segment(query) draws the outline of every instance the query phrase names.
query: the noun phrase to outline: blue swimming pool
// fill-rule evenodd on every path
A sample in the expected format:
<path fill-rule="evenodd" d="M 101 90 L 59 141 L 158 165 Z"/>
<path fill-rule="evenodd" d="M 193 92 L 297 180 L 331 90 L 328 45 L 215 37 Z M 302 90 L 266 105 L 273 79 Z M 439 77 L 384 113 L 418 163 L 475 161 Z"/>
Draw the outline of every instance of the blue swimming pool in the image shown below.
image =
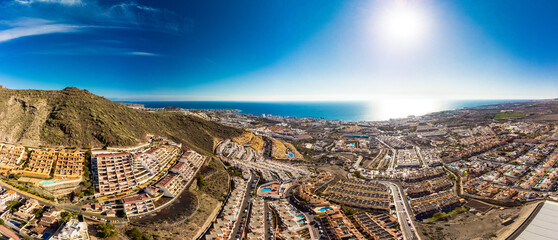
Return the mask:
<path fill-rule="evenodd" d="M 56 183 L 60 180 L 57 179 L 55 180 L 45 181 L 41 181 L 40 184 L 45 185 Z"/>
<path fill-rule="evenodd" d="M 22 224 L 21 223 L 14 221 L 10 221 L 10 223 L 11 223 L 17 227 L 18 227 Z"/>
<path fill-rule="evenodd" d="M 271 188 L 264 188 L 260 190 L 260 193 L 270 192 L 271 190 Z"/>
<path fill-rule="evenodd" d="M 45 240 L 49 239 L 52 235 L 51 233 L 43 233 L 43 236 L 42 234 L 41 239 L 45 239 Z"/>
<path fill-rule="evenodd" d="M 318 212 L 322 213 L 333 208 L 329 207 L 328 205 L 327 207 L 323 207 L 319 209 L 318 208 Z"/>

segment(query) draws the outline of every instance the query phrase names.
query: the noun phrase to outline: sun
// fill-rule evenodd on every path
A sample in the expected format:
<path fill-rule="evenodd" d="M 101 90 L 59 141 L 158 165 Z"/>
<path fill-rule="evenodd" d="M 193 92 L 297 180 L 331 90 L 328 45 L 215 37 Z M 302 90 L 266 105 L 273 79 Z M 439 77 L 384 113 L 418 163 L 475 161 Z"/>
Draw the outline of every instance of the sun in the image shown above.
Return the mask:
<path fill-rule="evenodd" d="M 376 35 L 380 42 L 383 46 L 406 49 L 416 48 L 422 45 L 428 38 L 431 32 L 432 24 L 430 13 L 422 6 L 418 4 L 406 1 L 393 1 L 380 8 L 375 18 Z"/>

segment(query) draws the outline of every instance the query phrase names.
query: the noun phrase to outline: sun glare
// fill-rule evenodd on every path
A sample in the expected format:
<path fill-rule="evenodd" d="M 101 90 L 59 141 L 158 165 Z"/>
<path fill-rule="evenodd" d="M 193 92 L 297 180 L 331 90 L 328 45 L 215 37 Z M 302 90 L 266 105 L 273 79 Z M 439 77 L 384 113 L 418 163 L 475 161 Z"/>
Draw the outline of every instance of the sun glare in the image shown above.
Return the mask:
<path fill-rule="evenodd" d="M 369 106 L 369 110 L 368 114 L 375 117 L 375 119 L 386 120 L 392 118 L 401 118 L 406 117 L 410 115 L 417 115 L 415 116 L 426 114 L 432 112 L 440 111 L 446 108 L 445 101 L 441 100 L 434 99 L 418 98 L 385 98 L 381 99 L 377 99 L 376 101 L 372 101 Z"/>
<path fill-rule="evenodd" d="M 380 40 L 383 47 L 388 47 L 400 49 L 410 49 L 419 47 L 426 41 L 430 33 L 432 23 L 430 17 L 429 12 L 422 6 L 418 4 L 405 1 L 393 1 L 380 8 L 375 17 L 376 33 L 377 38 Z"/>

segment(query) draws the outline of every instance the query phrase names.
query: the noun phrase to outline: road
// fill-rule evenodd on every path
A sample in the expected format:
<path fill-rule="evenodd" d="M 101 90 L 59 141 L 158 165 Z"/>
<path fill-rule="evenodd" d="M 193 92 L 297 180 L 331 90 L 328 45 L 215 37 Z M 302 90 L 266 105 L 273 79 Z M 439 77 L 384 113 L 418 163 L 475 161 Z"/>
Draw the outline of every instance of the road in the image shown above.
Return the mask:
<path fill-rule="evenodd" d="M 459 182 L 458 181 L 459 184 L 459 188 L 460 186 L 459 192 L 456 194 L 461 195 L 464 193 L 463 190 L 463 183 L 461 181 L 461 177 L 454 174 L 450 167 L 448 167 L 445 163 L 443 166 L 447 171 L 450 174 L 454 176 L 456 180 L 456 185 L 458 180 Z M 508 187 L 510 186 L 506 186 L 504 187 Z"/>
<path fill-rule="evenodd" d="M 428 166 L 421 153 L 421 151 L 420 147 L 416 146 L 414 146 L 420 161 L 422 162 L 423 168 L 427 168 Z"/>
<path fill-rule="evenodd" d="M 390 162 L 388 170 L 395 170 L 396 164 L 396 159 L 397 153 L 395 149 L 391 148 L 391 150 L 393 154 L 390 159 Z"/>
<path fill-rule="evenodd" d="M 384 150 L 385 149 L 381 148 L 378 153 L 373 160 L 369 161 L 368 160 L 366 165 L 362 167 L 369 168 L 371 164 L 376 163 L 374 162 L 379 161 L 377 167 L 375 168 L 378 168 L 379 167 L 381 162 L 384 159 L 380 159 L 381 156 L 383 156 Z M 366 161 L 365 162 L 366 164 Z"/>
<path fill-rule="evenodd" d="M 391 189 L 394 200 L 397 215 L 402 232 L 405 240 L 415 240 L 420 239 L 413 222 L 411 210 L 406 198 L 402 191 L 401 187 L 394 183 L 385 181 L 381 181 L 381 183 L 387 186 Z"/>
<path fill-rule="evenodd" d="M 360 164 L 363 159 L 364 158 L 360 155 L 358 155 L 357 161 L 354 163 L 353 168 L 358 169 L 360 168 Z"/>

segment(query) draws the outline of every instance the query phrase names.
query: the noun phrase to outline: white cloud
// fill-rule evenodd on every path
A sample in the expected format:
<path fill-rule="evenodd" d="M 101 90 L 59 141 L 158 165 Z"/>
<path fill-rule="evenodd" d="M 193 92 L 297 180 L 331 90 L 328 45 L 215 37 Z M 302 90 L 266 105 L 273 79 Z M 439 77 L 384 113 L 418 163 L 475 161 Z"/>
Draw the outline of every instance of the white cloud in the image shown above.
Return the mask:
<path fill-rule="evenodd" d="M 35 3 L 52 3 L 66 5 L 75 5 L 82 4 L 84 3 L 80 0 L 13 0 L 18 3 L 27 5 Z"/>
<path fill-rule="evenodd" d="M 14 27 L 3 30 L 0 30 L 0 42 L 4 42 L 23 37 L 56 33 L 64 33 L 77 31 L 80 26 L 65 24 L 55 24 L 49 21 L 42 19 L 37 19 L 25 18 L 10 22 L 4 23 L 4 25 Z"/>
<path fill-rule="evenodd" d="M 135 51 L 133 52 L 129 52 L 129 55 L 144 56 L 162 56 L 159 54 L 147 52 L 143 52 Z"/>

